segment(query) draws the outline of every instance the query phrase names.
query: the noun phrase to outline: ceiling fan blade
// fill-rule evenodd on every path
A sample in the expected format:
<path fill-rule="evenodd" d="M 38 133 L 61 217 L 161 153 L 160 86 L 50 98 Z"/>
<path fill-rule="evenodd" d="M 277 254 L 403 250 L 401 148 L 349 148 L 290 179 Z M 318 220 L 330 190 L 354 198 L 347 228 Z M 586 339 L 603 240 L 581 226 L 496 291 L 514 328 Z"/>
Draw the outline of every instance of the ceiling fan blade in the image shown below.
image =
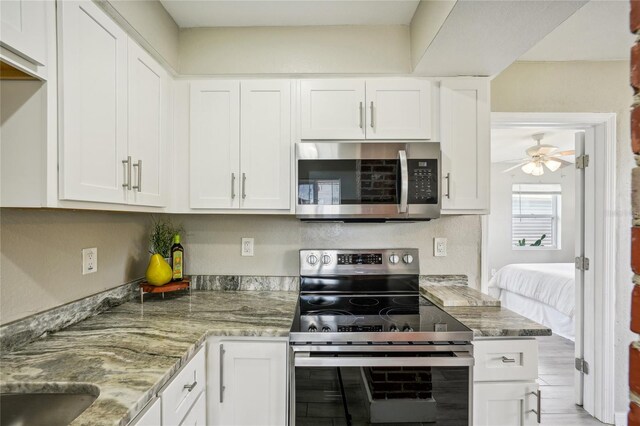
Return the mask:
<path fill-rule="evenodd" d="M 571 165 L 575 164 L 574 163 L 570 161 L 565 160 L 560 158 L 553 158 L 554 161 L 557 161 L 561 163 L 562 165 L 559 167 L 565 167 Z"/>
<path fill-rule="evenodd" d="M 514 159 L 498 161 L 495 163 L 513 163 L 526 162 L 531 161 L 531 158 L 522 158 L 518 159 Z"/>
<path fill-rule="evenodd" d="M 530 160 L 528 160 L 523 162 L 522 162 L 516 165 L 506 169 L 502 171 L 502 173 L 506 173 L 510 171 L 514 170 L 530 162 Z"/>
<path fill-rule="evenodd" d="M 575 150 L 565 150 L 567 151 L 562 151 L 553 153 L 551 156 L 557 157 L 558 156 L 566 156 L 575 155 Z"/>

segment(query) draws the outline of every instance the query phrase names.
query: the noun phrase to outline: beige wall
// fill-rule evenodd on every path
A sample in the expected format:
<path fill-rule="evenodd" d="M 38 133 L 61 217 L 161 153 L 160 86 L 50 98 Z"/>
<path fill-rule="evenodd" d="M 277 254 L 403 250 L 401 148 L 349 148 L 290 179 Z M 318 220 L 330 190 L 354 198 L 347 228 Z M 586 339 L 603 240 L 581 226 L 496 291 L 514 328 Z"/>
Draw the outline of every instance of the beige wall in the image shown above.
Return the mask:
<path fill-rule="evenodd" d="M 616 411 L 626 411 L 628 403 L 628 388 L 627 384 L 628 356 L 627 348 L 633 337 L 628 327 L 630 306 L 629 284 L 633 278 L 629 267 L 631 214 L 630 201 L 630 175 L 633 164 L 633 157 L 628 155 L 630 143 L 630 105 L 632 101 L 632 92 L 629 86 L 629 61 L 612 61 L 608 62 L 558 62 L 552 63 L 516 62 L 492 81 L 492 112 L 613 112 L 617 114 L 617 205 L 614 213 L 618 220 L 617 241 L 616 326 L 616 398 Z"/>
<path fill-rule="evenodd" d="M 148 214 L 40 210 L 2 208 L 0 214 L 0 325 L 115 287 L 144 275 L 148 258 L 147 250 L 150 219 Z M 98 247 L 98 272 L 83 276 L 81 270 L 81 248 Z"/>
<path fill-rule="evenodd" d="M 420 253 L 421 274 L 465 274 L 469 276 L 470 285 L 479 288 L 480 216 L 461 216 L 445 217 L 428 222 L 375 224 L 311 223 L 302 222 L 291 216 L 176 215 L 175 221 L 183 224 L 186 234 L 184 239 L 186 272 L 190 274 L 288 275 L 294 276 L 299 274 L 298 250 L 305 248 L 418 248 Z M 448 237 L 448 257 L 433 257 L 433 237 Z M 255 257 L 244 257 L 240 255 L 242 237 L 253 237 L 255 241 Z"/>
<path fill-rule="evenodd" d="M 171 67 L 177 71 L 179 67 L 178 58 L 178 26 L 159 1 L 139 0 L 99 0 L 109 4 L 128 24 L 132 26 L 147 43 L 154 48 L 157 52 L 167 63 Z"/>
<path fill-rule="evenodd" d="M 409 33 L 409 26 L 369 26 L 365 27 L 349 26 L 311 26 L 307 27 L 241 27 L 181 29 L 179 39 L 180 73 L 186 75 L 247 74 L 343 73 L 409 73 L 411 69 Z"/>

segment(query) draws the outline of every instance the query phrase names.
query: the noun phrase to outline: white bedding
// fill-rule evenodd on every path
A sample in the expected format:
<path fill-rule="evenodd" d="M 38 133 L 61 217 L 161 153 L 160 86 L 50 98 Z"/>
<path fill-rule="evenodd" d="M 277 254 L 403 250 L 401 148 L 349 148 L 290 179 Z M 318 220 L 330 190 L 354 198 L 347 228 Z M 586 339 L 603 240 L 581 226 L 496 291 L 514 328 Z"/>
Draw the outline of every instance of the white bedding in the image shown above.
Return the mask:
<path fill-rule="evenodd" d="M 490 293 L 500 297 L 501 291 L 494 291 L 498 289 L 508 291 L 542 303 L 569 317 L 573 317 L 575 305 L 575 267 L 573 263 L 546 263 L 542 264 L 510 264 L 500 269 L 489 282 Z"/>

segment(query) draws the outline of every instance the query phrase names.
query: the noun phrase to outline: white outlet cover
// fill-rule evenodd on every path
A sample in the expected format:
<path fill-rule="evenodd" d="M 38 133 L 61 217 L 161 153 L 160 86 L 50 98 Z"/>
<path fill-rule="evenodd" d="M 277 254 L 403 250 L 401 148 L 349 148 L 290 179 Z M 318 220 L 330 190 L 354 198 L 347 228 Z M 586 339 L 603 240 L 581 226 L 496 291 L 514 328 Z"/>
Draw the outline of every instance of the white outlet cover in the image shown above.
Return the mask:
<path fill-rule="evenodd" d="M 254 256 L 254 238 L 242 238 L 241 241 L 241 255 L 244 256 Z"/>
<path fill-rule="evenodd" d="M 82 250 L 82 274 L 84 275 L 93 273 L 97 272 L 98 268 L 98 255 L 97 248 L 87 248 Z"/>
<path fill-rule="evenodd" d="M 447 256 L 447 238 L 434 238 L 434 256 L 438 257 L 442 257 Z"/>

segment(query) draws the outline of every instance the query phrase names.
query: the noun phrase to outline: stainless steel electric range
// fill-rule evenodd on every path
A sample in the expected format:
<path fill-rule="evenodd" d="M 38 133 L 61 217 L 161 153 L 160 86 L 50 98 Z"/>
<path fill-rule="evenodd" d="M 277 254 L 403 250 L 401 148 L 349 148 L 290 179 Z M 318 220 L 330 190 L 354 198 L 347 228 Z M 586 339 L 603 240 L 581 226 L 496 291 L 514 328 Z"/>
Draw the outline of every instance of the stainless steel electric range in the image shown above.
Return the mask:
<path fill-rule="evenodd" d="M 349 424 L 401 423 L 448 425 L 471 425 L 472 365 L 472 331 L 444 311 L 419 295 L 419 255 L 417 249 L 372 249 L 368 250 L 300 250 L 300 296 L 290 335 L 291 359 L 291 424 L 315 424 L 325 416 L 339 412 L 339 419 Z"/>

